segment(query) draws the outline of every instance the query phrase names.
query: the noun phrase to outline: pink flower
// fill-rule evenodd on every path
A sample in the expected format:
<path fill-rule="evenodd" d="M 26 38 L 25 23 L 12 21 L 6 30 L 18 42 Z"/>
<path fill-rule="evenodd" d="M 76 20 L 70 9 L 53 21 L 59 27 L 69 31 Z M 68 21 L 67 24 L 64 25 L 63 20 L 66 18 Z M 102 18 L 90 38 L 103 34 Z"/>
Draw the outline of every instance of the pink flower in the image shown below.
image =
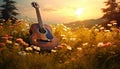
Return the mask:
<path fill-rule="evenodd" d="M 3 26 L 0 26 L 0 29 L 3 29 Z"/>
<path fill-rule="evenodd" d="M 7 34 L 2 35 L 5 37 L 6 37 L 10 36 Z"/>
<path fill-rule="evenodd" d="M 6 46 L 5 45 L 5 43 L 0 43 L 0 47 Z"/>
<path fill-rule="evenodd" d="M 16 40 L 17 42 L 22 44 L 22 45 L 27 47 L 28 45 L 29 47 L 29 44 L 25 42 L 24 42 L 22 38 L 17 38 Z"/>
<path fill-rule="evenodd" d="M 19 43 L 20 43 L 24 42 L 22 38 L 18 38 L 15 40 Z"/>
<path fill-rule="evenodd" d="M 103 47 L 112 46 L 112 43 L 110 42 L 105 42 L 107 43 L 100 42 L 100 44 L 99 42 L 97 46 L 99 47 Z"/>
<path fill-rule="evenodd" d="M 108 42 L 103 45 L 105 46 L 112 46 L 112 43 L 110 42 Z"/>
<path fill-rule="evenodd" d="M 64 47 L 62 45 L 57 45 L 59 46 L 56 48 L 61 49 Z"/>
<path fill-rule="evenodd" d="M 0 38 L 4 39 L 2 40 L 8 40 L 8 37 L 4 36 Z"/>
<path fill-rule="evenodd" d="M 23 41 L 23 45 L 26 47 L 30 46 L 29 45 L 28 43 L 24 42 Z"/>

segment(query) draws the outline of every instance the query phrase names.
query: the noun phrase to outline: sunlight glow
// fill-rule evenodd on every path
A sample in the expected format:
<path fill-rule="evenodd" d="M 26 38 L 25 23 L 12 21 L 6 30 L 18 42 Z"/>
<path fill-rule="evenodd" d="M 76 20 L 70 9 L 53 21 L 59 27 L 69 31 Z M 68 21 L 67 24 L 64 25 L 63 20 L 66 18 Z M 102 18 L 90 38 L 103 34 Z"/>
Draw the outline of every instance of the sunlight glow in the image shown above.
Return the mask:
<path fill-rule="evenodd" d="M 79 17 L 83 14 L 84 10 L 83 8 L 78 8 L 75 12 L 75 16 L 76 14 L 78 18 Z"/>

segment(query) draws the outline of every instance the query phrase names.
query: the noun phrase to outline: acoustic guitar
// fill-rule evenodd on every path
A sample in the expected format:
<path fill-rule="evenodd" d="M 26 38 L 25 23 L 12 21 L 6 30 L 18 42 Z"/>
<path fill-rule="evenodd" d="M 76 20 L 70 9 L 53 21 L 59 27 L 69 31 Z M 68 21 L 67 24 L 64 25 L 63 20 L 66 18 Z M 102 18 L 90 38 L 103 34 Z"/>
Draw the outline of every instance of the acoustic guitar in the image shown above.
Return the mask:
<path fill-rule="evenodd" d="M 38 46 L 42 49 L 45 50 L 48 49 L 46 50 L 51 50 L 52 49 L 58 45 L 58 39 L 54 36 L 53 36 L 51 27 L 48 25 L 42 23 L 42 21 L 39 9 L 39 4 L 38 6 L 37 2 L 33 2 L 31 3 L 32 5 L 35 9 L 38 21 L 38 23 L 32 24 L 30 28 L 30 35 L 31 33 L 30 39 L 30 43 L 33 45 Z"/>

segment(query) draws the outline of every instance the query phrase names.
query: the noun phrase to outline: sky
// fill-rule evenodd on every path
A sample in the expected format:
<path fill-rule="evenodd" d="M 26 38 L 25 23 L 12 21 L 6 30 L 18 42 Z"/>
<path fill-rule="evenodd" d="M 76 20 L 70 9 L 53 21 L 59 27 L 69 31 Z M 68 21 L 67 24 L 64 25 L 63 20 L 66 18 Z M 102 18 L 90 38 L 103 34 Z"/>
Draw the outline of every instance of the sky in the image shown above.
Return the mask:
<path fill-rule="evenodd" d="M 36 19 L 37 20 L 35 9 L 31 6 L 31 2 L 35 1 L 36 2 L 39 4 L 40 8 L 39 8 L 43 22 L 54 23 L 65 23 L 81 20 L 96 19 L 102 17 L 103 15 L 101 8 L 105 8 L 105 4 L 103 3 L 107 0 L 13 0 L 17 2 L 16 6 L 18 9 L 19 14 L 20 12 L 20 16 L 24 17 L 29 19 L 30 18 Z M 120 0 L 116 0 L 118 1 Z"/>

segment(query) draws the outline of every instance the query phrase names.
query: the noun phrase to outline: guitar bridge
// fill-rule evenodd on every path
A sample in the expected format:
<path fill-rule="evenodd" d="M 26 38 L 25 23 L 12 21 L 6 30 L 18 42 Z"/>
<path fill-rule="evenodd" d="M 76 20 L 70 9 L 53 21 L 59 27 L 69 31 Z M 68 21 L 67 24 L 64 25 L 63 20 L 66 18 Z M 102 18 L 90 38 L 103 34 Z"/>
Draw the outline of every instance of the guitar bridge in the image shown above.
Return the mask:
<path fill-rule="evenodd" d="M 48 40 L 37 39 L 37 42 L 50 42 L 52 41 L 48 39 Z"/>

